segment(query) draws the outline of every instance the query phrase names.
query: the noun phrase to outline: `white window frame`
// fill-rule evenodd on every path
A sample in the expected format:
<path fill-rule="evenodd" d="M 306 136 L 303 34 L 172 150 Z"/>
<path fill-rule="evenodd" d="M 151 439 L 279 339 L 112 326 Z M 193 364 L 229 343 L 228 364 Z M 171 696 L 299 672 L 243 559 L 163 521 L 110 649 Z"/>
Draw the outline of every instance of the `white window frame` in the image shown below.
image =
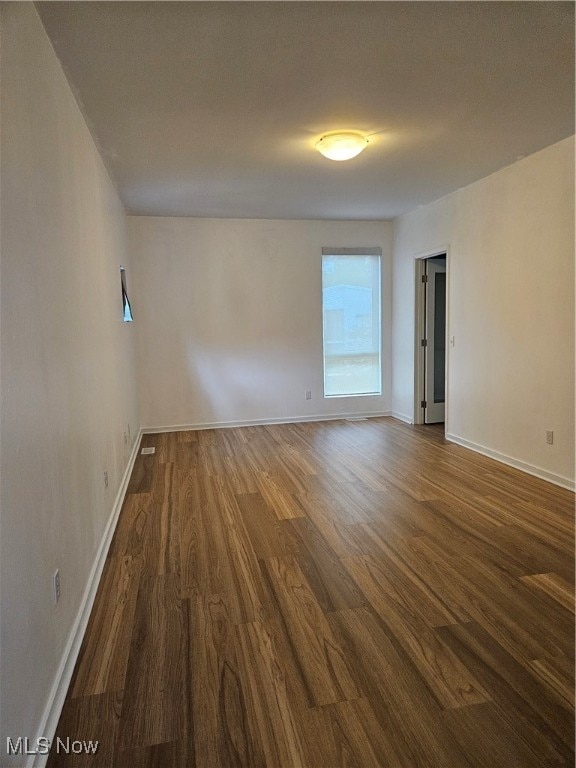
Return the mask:
<path fill-rule="evenodd" d="M 378 325 L 379 344 L 378 349 L 379 362 L 378 373 L 378 391 L 371 392 L 335 394 L 326 394 L 326 369 L 325 336 L 326 331 L 324 313 L 324 287 L 322 283 L 322 354 L 323 376 L 323 398 L 328 399 L 354 397 L 375 397 L 382 395 L 382 341 L 382 250 L 378 247 L 360 247 L 356 248 L 342 247 L 322 247 L 322 265 L 325 257 L 334 256 L 378 256 L 378 277 L 377 284 L 378 306 L 378 314 L 372 321 Z"/>

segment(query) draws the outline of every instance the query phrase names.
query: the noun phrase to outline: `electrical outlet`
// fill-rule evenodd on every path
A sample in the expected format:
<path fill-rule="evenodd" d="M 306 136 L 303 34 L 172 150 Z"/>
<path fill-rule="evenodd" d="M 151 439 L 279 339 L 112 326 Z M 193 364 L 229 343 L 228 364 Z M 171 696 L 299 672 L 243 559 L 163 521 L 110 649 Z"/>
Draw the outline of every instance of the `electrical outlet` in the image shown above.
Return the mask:
<path fill-rule="evenodd" d="M 550 445 L 552 445 L 554 441 L 554 432 L 551 430 L 547 430 L 546 433 L 546 443 Z"/>
<path fill-rule="evenodd" d="M 312 394 L 311 390 L 305 390 L 305 399 L 307 400 L 311 400 L 312 398 Z"/>
<path fill-rule="evenodd" d="M 105 489 L 107 489 L 109 484 L 108 472 L 106 471 L 104 471 L 104 481 Z"/>
<path fill-rule="evenodd" d="M 60 574 L 58 569 L 53 573 L 52 586 L 52 594 L 53 604 L 57 605 L 60 599 L 61 593 L 61 589 Z"/>

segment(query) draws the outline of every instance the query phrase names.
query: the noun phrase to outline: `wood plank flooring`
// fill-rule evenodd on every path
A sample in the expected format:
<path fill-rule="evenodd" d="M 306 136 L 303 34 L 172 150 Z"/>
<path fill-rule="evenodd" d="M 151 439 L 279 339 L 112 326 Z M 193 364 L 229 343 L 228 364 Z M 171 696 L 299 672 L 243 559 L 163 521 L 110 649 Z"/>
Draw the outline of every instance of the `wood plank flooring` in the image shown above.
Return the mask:
<path fill-rule="evenodd" d="M 440 428 L 408 426 L 387 418 L 146 435 L 142 445 L 156 447 L 155 456 L 138 456 L 58 729 L 58 737 L 101 742 L 95 755 L 50 754 L 49 768 L 445 768 L 567 768 L 574 765 L 574 494 L 445 441 Z"/>

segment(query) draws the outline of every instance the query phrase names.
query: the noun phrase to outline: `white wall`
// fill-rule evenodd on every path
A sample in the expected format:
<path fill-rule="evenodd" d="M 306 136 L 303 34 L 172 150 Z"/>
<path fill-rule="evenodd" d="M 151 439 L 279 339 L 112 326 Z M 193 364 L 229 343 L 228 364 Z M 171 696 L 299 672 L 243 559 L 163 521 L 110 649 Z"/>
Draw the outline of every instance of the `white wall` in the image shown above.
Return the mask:
<path fill-rule="evenodd" d="M 445 245 L 449 246 L 448 335 L 455 335 L 455 348 L 448 348 L 449 363 L 447 427 L 450 435 L 478 446 L 560 482 L 574 479 L 574 140 L 572 136 L 439 201 L 399 218 L 394 224 L 393 411 L 413 417 L 414 381 L 414 255 Z M 554 430 L 554 446 L 545 443 L 545 430 Z"/>
<path fill-rule="evenodd" d="M 206 424 L 335 415 L 339 413 L 386 412 L 391 406 L 391 223 L 379 222 L 243 220 L 129 217 L 130 242 L 134 266 L 133 305 L 136 321 L 141 418 L 144 427 Z M 321 281 L 321 246 L 381 246 L 383 254 L 383 395 L 323 400 Z M 312 401 L 304 400 L 305 389 L 312 389 Z"/>
<path fill-rule="evenodd" d="M 2 4 L 1 349 L 1 512 L 2 516 L 1 571 L 1 766 L 11 764 L 5 753 L 7 736 L 35 738 L 85 587 L 132 448 L 123 441 L 129 424 L 133 441 L 139 428 L 136 406 L 132 328 L 122 322 L 119 267 L 127 257 L 125 215 L 31 2 Z M 62 592 L 60 604 L 52 606 L 51 577 L 56 568 L 60 568 Z M 104 490 L 103 469 L 109 472 L 109 488 Z"/>

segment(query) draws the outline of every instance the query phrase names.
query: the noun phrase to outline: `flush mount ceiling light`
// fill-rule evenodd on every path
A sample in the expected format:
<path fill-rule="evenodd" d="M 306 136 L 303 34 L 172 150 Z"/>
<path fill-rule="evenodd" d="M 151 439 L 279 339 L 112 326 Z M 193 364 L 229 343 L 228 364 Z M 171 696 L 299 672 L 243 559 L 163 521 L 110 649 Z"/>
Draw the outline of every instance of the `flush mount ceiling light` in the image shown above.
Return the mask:
<path fill-rule="evenodd" d="M 358 132 L 342 132 L 324 135 L 315 145 L 317 150 L 323 155 L 331 160 L 342 161 L 350 159 L 358 155 L 364 150 L 368 143 L 368 139 Z"/>

